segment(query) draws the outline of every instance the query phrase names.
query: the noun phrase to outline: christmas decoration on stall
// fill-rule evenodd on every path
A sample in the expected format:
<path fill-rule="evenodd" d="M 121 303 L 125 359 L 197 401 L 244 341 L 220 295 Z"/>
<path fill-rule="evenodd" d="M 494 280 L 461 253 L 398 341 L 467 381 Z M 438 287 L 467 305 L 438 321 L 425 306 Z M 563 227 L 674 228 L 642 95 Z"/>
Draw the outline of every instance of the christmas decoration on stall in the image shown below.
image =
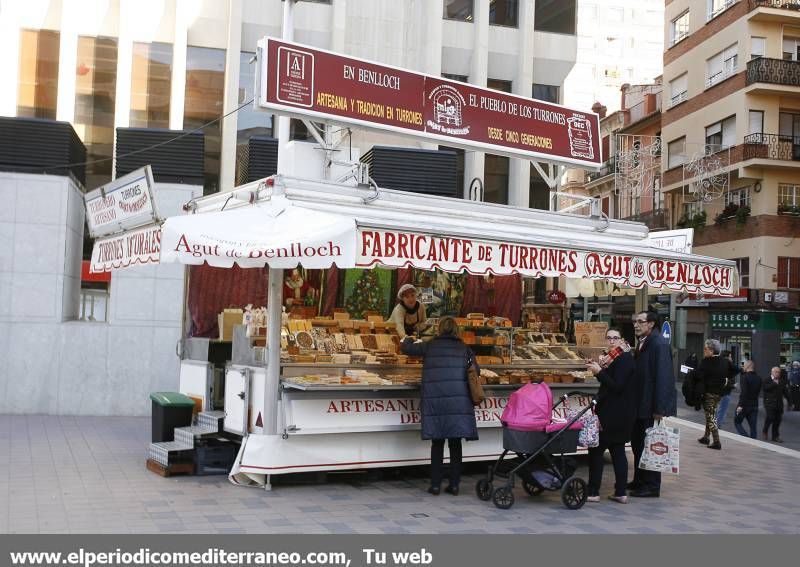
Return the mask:
<path fill-rule="evenodd" d="M 352 290 L 345 302 L 345 307 L 352 317 L 359 319 L 364 318 L 364 313 L 368 311 L 373 311 L 383 314 L 387 313 L 388 305 L 384 288 L 380 280 L 376 269 L 370 270 L 362 270 L 360 275 L 353 285 Z"/>

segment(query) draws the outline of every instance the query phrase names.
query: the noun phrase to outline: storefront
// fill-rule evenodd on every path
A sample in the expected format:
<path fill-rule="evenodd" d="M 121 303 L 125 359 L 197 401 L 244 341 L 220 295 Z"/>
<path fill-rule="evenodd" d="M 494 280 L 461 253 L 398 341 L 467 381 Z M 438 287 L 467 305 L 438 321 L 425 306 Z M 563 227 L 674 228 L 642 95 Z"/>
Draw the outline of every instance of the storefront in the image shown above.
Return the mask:
<path fill-rule="evenodd" d="M 650 287 L 735 294 L 735 266 L 731 262 L 655 249 L 647 245 L 647 227 L 633 223 L 507 207 L 277 176 L 227 193 L 197 199 L 186 207 L 192 214 L 167 219 L 160 231 L 160 261 L 228 268 L 269 268 L 266 310 L 250 310 L 249 337 L 241 326 L 233 333 L 230 360 L 224 371 L 225 430 L 243 435 L 242 448 L 231 478 L 240 483 L 264 483 L 269 475 L 302 471 L 333 470 L 427 463 L 427 446 L 419 441 L 418 385 L 422 366 L 398 353 L 396 336 L 381 312 L 372 312 L 375 279 L 362 276 L 377 268 L 399 271 L 412 268 L 434 274 L 467 274 L 490 280 L 501 276 L 571 278 L 604 281 L 631 288 Z M 509 318 L 473 313 L 459 319 L 463 335 L 476 351 L 487 376 L 488 399 L 475 412 L 481 428 L 480 441 L 465 446 L 466 460 L 492 459 L 501 449 L 500 415 L 510 392 L 532 379 L 549 382 L 557 392 L 582 391 L 574 403 L 587 403 L 598 386 L 583 373 L 582 358 L 598 353 L 569 343 L 565 334 L 535 326 L 523 330 Z M 290 317 L 286 298 L 304 303 L 311 287 L 299 270 L 333 268 L 363 270 L 352 286 L 357 296 L 326 317 L 303 311 Z M 186 394 L 208 393 L 208 362 L 193 347 L 185 349 L 181 382 Z M 209 393 L 202 403 L 209 408 L 215 395 Z M 99 262 L 94 270 L 114 268 Z"/>
<path fill-rule="evenodd" d="M 181 389 L 208 410 L 223 388 L 224 430 L 242 436 L 242 445 L 230 479 L 241 484 L 268 484 L 271 474 L 422 464 L 429 461 L 428 446 L 419 440 L 419 388 L 422 362 L 401 354 L 396 330 L 385 321 L 400 280 L 417 285 L 432 314 L 458 314 L 463 339 L 473 347 L 487 383 L 488 397 L 476 411 L 481 440 L 465 445 L 464 460 L 491 460 L 502 450 L 500 415 L 510 392 L 533 379 L 547 382 L 560 392 L 577 392 L 572 403 L 587 404 L 599 385 L 585 374 L 583 358 L 597 355 L 595 346 L 571 344 L 562 329 L 566 310 L 528 304 L 523 312 L 522 278 L 556 278 L 603 284 L 607 290 L 649 288 L 730 296 L 736 293 L 738 279 L 734 262 L 661 249 L 650 242 L 646 225 L 609 219 L 593 203 L 590 216 L 566 214 L 380 189 L 361 173 L 351 185 L 279 175 L 187 203 L 187 215 L 168 218 L 158 229 L 159 262 L 191 265 L 190 279 L 200 278 L 204 266 L 260 275 L 253 285 L 267 291 L 249 307 L 232 299 L 212 311 L 221 341 L 187 339 L 182 352 Z M 266 111 L 301 118 L 394 132 L 420 140 L 542 162 L 598 168 L 602 162 L 597 115 L 269 38 L 259 43 L 256 105 Z M 92 257 L 95 272 L 154 260 L 151 245 L 145 258 L 124 258 L 126 233 L 94 246 L 102 253 Z M 190 282 L 187 327 L 193 333 L 214 297 L 214 290 L 194 294 Z M 327 174 L 335 149 L 320 135 Z"/>
<path fill-rule="evenodd" d="M 753 360 L 760 375 L 767 375 L 771 367 L 800 359 L 800 312 L 790 311 L 742 310 L 732 311 L 713 311 L 709 313 L 709 336 L 720 340 L 725 348 L 732 351 L 735 360 L 741 363 L 747 360 Z"/>

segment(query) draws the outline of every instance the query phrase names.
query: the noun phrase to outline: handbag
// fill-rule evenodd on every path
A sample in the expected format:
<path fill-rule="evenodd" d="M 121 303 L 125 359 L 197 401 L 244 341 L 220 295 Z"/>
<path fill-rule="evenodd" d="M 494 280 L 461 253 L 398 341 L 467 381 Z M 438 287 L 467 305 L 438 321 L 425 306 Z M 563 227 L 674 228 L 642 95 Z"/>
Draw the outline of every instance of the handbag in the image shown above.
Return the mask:
<path fill-rule="evenodd" d="M 600 425 L 599 420 L 594 410 L 590 410 L 578 421 L 582 426 L 578 435 L 578 446 L 587 448 L 599 446 Z M 580 408 L 574 408 L 569 405 L 569 398 L 567 404 L 567 422 L 571 421 L 581 410 Z"/>
<path fill-rule="evenodd" d="M 679 449 L 680 433 L 678 429 L 673 427 L 667 427 L 662 419 L 652 427 L 648 428 L 645 435 L 644 450 L 640 459 L 639 468 L 652 471 L 679 474 Z"/>
<path fill-rule="evenodd" d="M 467 363 L 467 379 L 469 387 L 470 395 L 473 405 L 476 406 L 480 405 L 485 399 L 485 394 L 481 383 L 479 374 L 472 358 L 473 357 L 469 357 Z"/>

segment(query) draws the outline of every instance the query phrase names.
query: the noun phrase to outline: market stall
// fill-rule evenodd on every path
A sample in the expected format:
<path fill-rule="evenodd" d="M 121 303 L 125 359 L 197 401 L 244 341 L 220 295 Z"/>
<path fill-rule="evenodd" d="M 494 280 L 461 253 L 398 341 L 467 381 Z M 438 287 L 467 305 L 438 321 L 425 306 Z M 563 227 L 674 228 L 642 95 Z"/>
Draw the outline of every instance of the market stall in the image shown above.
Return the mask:
<path fill-rule="evenodd" d="M 243 434 L 242 448 L 231 478 L 238 483 L 268 483 L 269 475 L 305 471 L 334 470 L 427 463 L 428 447 L 419 440 L 419 384 L 421 364 L 398 353 L 396 339 L 381 315 L 355 320 L 344 310 L 328 318 L 290 319 L 284 312 L 284 268 L 413 268 L 490 276 L 565 277 L 607 281 L 633 288 L 650 287 L 724 294 L 736 293 L 735 263 L 656 249 L 647 244 L 647 227 L 635 223 L 416 195 L 395 191 L 276 176 L 229 192 L 201 198 L 186 205 L 191 214 L 167 219 L 162 228 L 160 261 L 223 267 L 269 267 L 268 302 L 260 323 L 234 341 L 232 360 L 225 373 L 225 429 Z M 531 380 L 549 381 L 556 391 L 583 392 L 574 401 L 586 404 L 598 386 L 581 373 L 583 357 L 593 354 L 569 343 L 563 334 L 511 327 L 511 321 L 475 314 L 459 321 L 466 340 L 472 344 L 487 375 L 488 399 L 475 411 L 481 432 L 479 441 L 465 445 L 464 460 L 493 459 L 501 448 L 500 415 L 511 390 Z"/>

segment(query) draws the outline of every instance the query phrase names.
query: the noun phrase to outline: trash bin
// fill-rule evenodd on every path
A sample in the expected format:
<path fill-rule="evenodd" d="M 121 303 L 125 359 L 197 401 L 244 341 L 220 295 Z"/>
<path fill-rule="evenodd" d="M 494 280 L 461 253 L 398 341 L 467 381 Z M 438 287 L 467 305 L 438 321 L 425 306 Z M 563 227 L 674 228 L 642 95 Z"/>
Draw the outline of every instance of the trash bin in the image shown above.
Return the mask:
<path fill-rule="evenodd" d="M 174 441 L 174 428 L 190 426 L 192 422 L 192 416 L 195 403 L 191 398 L 176 392 L 154 392 L 149 395 L 152 402 L 152 423 L 151 428 L 152 442 Z"/>

